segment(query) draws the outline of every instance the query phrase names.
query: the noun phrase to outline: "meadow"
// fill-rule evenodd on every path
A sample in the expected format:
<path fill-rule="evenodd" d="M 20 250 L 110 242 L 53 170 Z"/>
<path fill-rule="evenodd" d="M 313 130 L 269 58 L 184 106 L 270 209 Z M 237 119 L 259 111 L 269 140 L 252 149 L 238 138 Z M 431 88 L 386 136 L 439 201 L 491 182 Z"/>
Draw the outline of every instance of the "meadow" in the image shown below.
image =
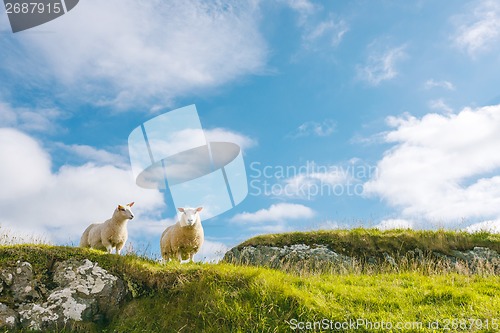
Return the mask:
<path fill-rule="evenodd" d="M 42 282 L 47 279 L 55 262 L 72 258 L 80 259 L 87 258 L 125 280 L 132 294 L 118 316 L 103 324 L 82 323 L 72 327 L 72 331 L 93 332 L 291 332 L 295 331 L 326 332 L 498 332 L 500 328 L 500 277 L 489 270 L 479 273 L 442 271 L 435 265 L 433 270 L 409 266 L 396 269 L 388 267 L 370 272 L 355 269 L 341 273 L 317 273 L 304 270 L 294 272 L 224 263 L 162 264 L 154 260 L 133 254 L 123 256 L 111 255 L 94 250 L 39 244 L 0 245 L 0 267 L 11 265 L 18 260 L 31 262 L 37 278 Z M 406 231 L 408 238 L 413 232 L 414 240 L 420 240 L 429 247 L 438 246 L 442 249 L 487 245 L 498 248 L 499 244 L 498 235 L 483 233 L 471 235 L 453 232 L 435 232 L 434 236 L 425 232 Z M 384 232 L 357 229 L 353 231 L 338 231 L 345 236 L 342 240 L 331 240 L 327 232 L 316 232 L 316 243 L 321 239 L 339 244 L 349 252 L 369 244 L 374 244 L 372 250 L 378 249 L 375 242 L 368 240 L 368 233 L 383 243 L 395 245 L 389 236 L 396 231 Z M 242 244 L 283 244 L 315 238 L 310 234 L 292 233 L 257 237 Z M 363 244 L 357 242 L 364 239 Z"/>

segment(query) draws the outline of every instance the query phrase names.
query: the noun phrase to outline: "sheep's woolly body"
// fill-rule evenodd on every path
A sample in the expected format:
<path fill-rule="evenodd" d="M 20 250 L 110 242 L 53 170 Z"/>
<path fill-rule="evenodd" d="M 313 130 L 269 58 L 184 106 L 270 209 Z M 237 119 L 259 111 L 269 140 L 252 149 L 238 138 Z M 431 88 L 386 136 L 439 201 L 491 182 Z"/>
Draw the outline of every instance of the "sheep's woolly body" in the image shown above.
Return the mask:
<path fill-rule="evenodd" d="M 120 254 L 120 252 L 128 238 L 127 223 L 133 216 L 129 208 L 133 203 L 126 206 L 124 211 L 120 210 L 121 205 L 116 209 L 112 217 L 104 222 L 92 224 L 85 230 L 81 238 L 80 247 L 89 247 L 106 251 L 110 254 L 114 248 L 117 254 Z"/>
<path fill-rule="evenodd" d="M 199 251 L 204 241 L 204 233 L 199 216 L 197 214 L 197 220 L 191 225 L 182 225 L 180 220 L 173 225 L 170 226 L 163 232 L 160 243 L 162 257 L 166 260 L 193 260 L 193 256 Z"/>

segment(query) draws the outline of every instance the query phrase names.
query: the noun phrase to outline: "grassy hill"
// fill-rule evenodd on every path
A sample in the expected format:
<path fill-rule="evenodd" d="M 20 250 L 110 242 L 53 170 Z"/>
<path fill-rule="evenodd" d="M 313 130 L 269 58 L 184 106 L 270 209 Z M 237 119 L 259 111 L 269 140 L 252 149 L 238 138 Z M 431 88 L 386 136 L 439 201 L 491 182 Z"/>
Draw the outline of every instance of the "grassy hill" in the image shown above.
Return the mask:
<path fill-rule="evenodd" d="M 333 331 L 325 328 L 345 326 L 339 331 L 352 332 L 380 332 L 375 325 L 393 325 L 393 332 L 498 332 L 500 323 L 500 276 L 488 275 L 446 273 L 438 274 L 426 274 L 409 271 L 373 274 L 291 274 L 271 269 L 223 264 L 173 264 L 161 265 L 151 260 L 133 255 L 122 256 L 110 255 L 98 251 L 67 247 L 39 245 L 0 246 L 0 267 L 11 265 L 18 260 L 23 260 L 31 263 L 37 276 L 42 282 L 47 279 L 55 262 L 73 258 L 80 259 L 87 258 L 96 262 L 112 273 L 125 279 L 134 296 L 125 304 L 120 314 L 104 326 L 82 324 L 81 331 L 108 332 L 285 332 L 296 331 L 307 322 L 318 322 L 310 332 Z M 271 239 L 284 245 L 286 239 L 309 239 L 308 235 L 293 234 L 267 236 L 267 242 Z M 498 238 L 494 235 L 483 234 L 475 237 L 499 247 Z M 358 229 L 351 235 L 346 231 L 346 239 L 363 239 Z M 345 247 L 360 248 L 360 244 L 342 241 Z M 445 233 L 449 239 L 458 239 L 464 235 Z M 321 238 L 326 242 L 334 242 L 321 231 Z M 266 237 L 259 237 L 248 242 L 264 241 Z M 399 322 L 407 328 L 395 329 Z M 437 324 L 441 325 L 438 330 L 429 329 Z"/>
<path fill-rule="evenodd" d="M 330 249 L 339 253 L 360 258 L 369 256 L 380 257 L 385 252 L 391 255 L 412 251 L 418 248 L 424 251 L 448 254 L 455 250 L 461 251 L 470 250 L 476 247 L 487 247 L 500 253 L 500 234 L 493 234 L 486 232 L 472 233 L 440 230 L 436 231 L 424 230 L 396 229 L 383 231 L 376 229 L 357 228 L 348 230 L 328 230 L 305 232 L 295 232 L 263 235 L 252 238 L 238 245 L 238 248 L 261 245 L 272 246 L 281 246 L 295 244 L 314 245 L 318 244 L 325 245 Z"/>

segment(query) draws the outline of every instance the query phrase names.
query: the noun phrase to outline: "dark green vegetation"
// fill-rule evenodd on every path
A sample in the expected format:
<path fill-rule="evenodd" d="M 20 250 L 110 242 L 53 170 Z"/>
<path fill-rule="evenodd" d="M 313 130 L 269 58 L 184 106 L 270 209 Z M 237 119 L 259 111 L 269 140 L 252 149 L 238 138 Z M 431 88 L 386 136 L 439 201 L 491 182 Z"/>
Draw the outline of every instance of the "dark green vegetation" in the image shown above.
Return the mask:
<path fill-rule="evenodd" d="M 71 258 L 95 260 L 104 268 L 125 280 L 134 295 L 123 307 L 119 315 L 103 326 L 82 325 L 82 331 L 110 332 L 293 332 L 290 326 L 299 327 L 300 322 L 328 320 L 325 324 L 364 320 L 367 325 L 383 322 L 394 326 L 393 332 L 498 332 L 500 323 L 500 276 L 490 275 L 444 273 L 440 274 L 406 271 L 372 274 L 291 274 L 271 269 L 223 264 L 159 264 L 151 260 L 133 255 L 121 256 L 109 255 L 99 251 L 75 248 L 40 245 L 0 246 L 0 267 L 13 264 L 18 260 L 29 261 L 41 282 L 46 281 L 55 262 Z M 400 250 L 393 239 L 395 235 L 404 235 L 405 242 L 420 242 L 428 247 L 439 246 L 443 249 L 452 249 L 456 246 L 490 245 L 497 250 L 499 246 L 498 236 L 487 234 L 471 235 L 445 232 L 429 233 L 430 241 L 425 239 L 426 232 L 393 231 L 381 232 L 357 229 L 350 234 L 346 231 L 332 232 L 343 236 L 338 239 L 331 232 L 297 233 L 257 237 L 244 243 L 271 242 L 272 245 L 300 243 L 321 244 L 337 244 L 352 252 L 360 250 L 364 247 L 377 252 L 377 246 L 385 246 Z M 350 330 L 348 326 L 342 332 L 388 332 L 361 326 Z M 406 323 L 407 329 L 395 329 L 397 323 Z M 317 327 L 309 332 L 330 331 L 322 328 Z M 435 330 L 427 328 L 438 323 L 441 329 Z"/>
<path fill-rule="evenodd" d="M 239 244 L 238 248 L 261 245 L 281 247 L 285 245 L 298 244 L 310 245 L 321 244 L 338 253 L 359 258 L 372 256 L 381 257 L 384 252 L 395 255 L 418 249 L 429 252 L 434 251 L 449 255 L 453 250 L 463 251 L 472 249 L 476 247 L 487 247 L 500 253 L 500 234 L 493 234 L 486 232 L 472 233 L 440 230 L 436 231 L 411 230 L 398 229 L 383 231 L 376 229 L 357 228 L 349 230 L 337 230 L 302 232 L 295 232 L 257 236 Z"/>

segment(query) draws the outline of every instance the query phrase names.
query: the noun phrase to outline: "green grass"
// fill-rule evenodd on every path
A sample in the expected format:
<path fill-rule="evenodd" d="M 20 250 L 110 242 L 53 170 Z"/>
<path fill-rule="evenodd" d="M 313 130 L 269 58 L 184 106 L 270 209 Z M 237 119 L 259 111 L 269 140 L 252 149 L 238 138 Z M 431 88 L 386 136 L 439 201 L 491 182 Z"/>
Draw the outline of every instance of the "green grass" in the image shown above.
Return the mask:
<path fill-rule="evenodd" d="M 421 322 L 425 327 L 436 320 L 445 325 L 447 320 L 465 320 L 476 319 L 485 325 L 493 319 L 500 321 L 500 276 L 463 275 L 457 274 L 425 274 L 410 272 L 365 275 L 353 274 L 337 275 L 331 274 L 300 276 L 266 268 L 239 266 L 228 264 L 173 264 L 161 265 L 151 260 L 132 255 L 122 256 L 110 255 L 99 251 L 68 247 L 41 245 L 0 246 L 0 267 L 12 265 L 18 260 L 25 260 L 32 264 L 38 278 L 46 282 L 54 262 L 71 258 L 87 258 L 98 263 L 107 270 L 125 279 L 132 290 L 134 297 L 126 303 L 118 316 L 104 326 L 82 325 L 82 331 L 130 332 L 291 332 L 290 322 L 330 320 L 337 322 L 362 319 L 372 322 Z M 481 329 L 447 330 L 442 327 L 435 332 L 461 331 L 466 332 L 495 332 L 499 329 Z M 429 329 L 394 330 L 394 332 L 433 332 Z M 381 332 L 359 326 L 359 330 L 342 330 L 356 332 Z M 325 331 L 318 328 L 309 332 Z"/>
<path fill-rule="evenodd" d="M 472 233 L 440 230 L 436 231 L 422 230 L 398 229 L 383 231 L 375 229 L 356 228 L 358 229 L 302 232 L 294 232 L 278 234 L 271 234 L 254 237 L 238 245 L 238 248 L 261 245 L 272 246 L 282 246 L 296 244 L 304 244 L 312 246 L 319 244 L 324 245 L 335 252 L 359 258 L 372 256 L 379 257 L 385 252 L 391 255 L 396 255 L 417 249 L 430 252 L 434 251 L 449 255 L 454 250 L 463 251 L 472 249 L 477 246 L 482 247 L 487 247 L 500 253 L 500 234 L 493 234 L 485 232 Z"/>

